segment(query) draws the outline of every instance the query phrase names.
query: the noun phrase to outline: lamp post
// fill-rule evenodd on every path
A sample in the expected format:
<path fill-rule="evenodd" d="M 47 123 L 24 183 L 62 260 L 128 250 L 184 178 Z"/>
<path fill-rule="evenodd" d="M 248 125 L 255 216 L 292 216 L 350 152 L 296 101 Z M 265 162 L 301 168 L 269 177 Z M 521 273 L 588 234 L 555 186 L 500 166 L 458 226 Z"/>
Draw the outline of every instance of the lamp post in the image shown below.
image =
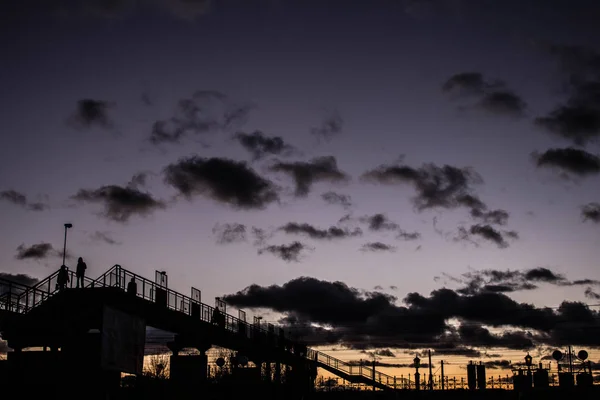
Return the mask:
<path fill-rule="evenodd" d="M 67 231 L 68 229 L 73 227 L 74 226 L 70 223 L 65 223 L 64 225 L 65 231 L 64 238 L 63 257 L 63 261 L 62 265 L 65 265 L 66 253 L 66 247 L 67 235 Z"/>
<path fill-rule="evenodd" d="M 415 388 L 417 391 L 420 390 L 420 376 L 419 372 L 420 360 L 418 356 L 416 356 L 413 361 L 414 362 L 415 370 Z"/>

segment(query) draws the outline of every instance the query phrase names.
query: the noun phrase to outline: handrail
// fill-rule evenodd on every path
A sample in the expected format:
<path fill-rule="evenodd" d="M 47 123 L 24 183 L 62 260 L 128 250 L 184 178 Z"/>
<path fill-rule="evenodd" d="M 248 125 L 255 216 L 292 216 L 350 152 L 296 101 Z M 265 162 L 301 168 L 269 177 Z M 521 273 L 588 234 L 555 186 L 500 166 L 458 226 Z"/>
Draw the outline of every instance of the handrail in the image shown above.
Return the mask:
<path fill-rule="evenodd" d="M 60 290 L 58 283 L 58 275 L 60 271 L 59 269 L 47 277 L 19 294 L 16 301 L 21 306 L 20 310 L 25 313 L 37 306 L 55 294 Z M 67 268 L 68 280 L 64 288 L 75 288 L 77 284 L 76 278 L 76 274 Z M 84 277 L 84 281 L 83 286 L 92 281 L 90 278 Z"/>
<path fill-rule="evenodd" d="M 373 381 L 373 372 L 375 372 L 375 382 L 383 385 L 390 386 L 390 379 L 393 386 L 394 377 L 378 371 L 374 371 L 371 367 L 360 365 L 356 366 L 342 360 L 340 360 L 325 353 L 315 350 L 310 349 L 309 357 L 318 363 L 321 363 L 332 368 L 351 376 L 361 376 Z"/>

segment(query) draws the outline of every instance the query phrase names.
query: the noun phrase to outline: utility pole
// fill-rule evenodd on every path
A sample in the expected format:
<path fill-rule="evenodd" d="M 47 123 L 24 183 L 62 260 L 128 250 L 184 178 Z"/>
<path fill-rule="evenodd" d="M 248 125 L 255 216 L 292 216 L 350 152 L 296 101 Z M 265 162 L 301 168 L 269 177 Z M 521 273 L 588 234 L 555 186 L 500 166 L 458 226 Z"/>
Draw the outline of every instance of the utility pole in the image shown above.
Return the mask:
<path fill-rule="evenodd" d="M 432 367 L 431 354 L 431 350 L 428 350 L 429 369 L 429 390 L 433 390 L 433 384 Z"/>
<path fill-rule="evenodd" d="M 445 361 L 441 360 L 441 390 L 444 390 L 444 362 Z"/>

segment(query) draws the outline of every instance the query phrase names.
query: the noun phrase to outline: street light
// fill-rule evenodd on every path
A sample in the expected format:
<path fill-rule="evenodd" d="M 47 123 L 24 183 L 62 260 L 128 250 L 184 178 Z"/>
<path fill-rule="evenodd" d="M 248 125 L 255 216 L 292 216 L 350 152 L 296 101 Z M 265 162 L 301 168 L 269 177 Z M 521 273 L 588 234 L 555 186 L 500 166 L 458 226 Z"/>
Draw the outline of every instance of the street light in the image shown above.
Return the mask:
<path fill-rule="evenodd" d="M 64 240 L 63 257 L 63 261 L 62 265 L 65 265 L 66 253 L 66 247 L 67 235 L 67 231 L 68 229 L 73 227 L 74 226 L 70 223 L 65 223 L 64 225 L 65 231 Z"/>
<path fill-rule="evenodd" d="M 525 361 L 526 365 L 528 368 L 531 367 L 532 363 L 532 358 L 528 352 L 527 355 L 525 357 Z"/>

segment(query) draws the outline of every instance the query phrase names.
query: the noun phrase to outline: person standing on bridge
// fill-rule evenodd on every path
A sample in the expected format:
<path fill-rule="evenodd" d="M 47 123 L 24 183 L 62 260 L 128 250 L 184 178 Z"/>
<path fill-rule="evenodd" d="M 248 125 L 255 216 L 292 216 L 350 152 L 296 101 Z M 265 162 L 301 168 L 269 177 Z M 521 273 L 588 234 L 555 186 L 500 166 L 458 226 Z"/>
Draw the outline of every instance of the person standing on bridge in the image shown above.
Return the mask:
<path fill-rule="evenodd" d="M 78 260 L 76 268 L 76 278 L 77 282 L 76 287 L 79 288 L 81 282 L 81 288 L 85 287 L 84 286 L 84 281 L 85 271 L 87 267 L 86 263 L 83 261 L 82 257 L 79 257 Z"/>
<path fill-rule="evenodd" d="M 65 289 L 66 285 L 70 281 L 66 265 L 63 264 L 60 269 L 58 273 L 57 280 L 57 290 L 61 290 Z"/>
<path fill-rule="evenodd" d="M 137 295 L 137 284 L 135 280 L 135 277 L 132 277 L 127 287 L 127 293 L 131 294 L 135 296 Z"/>

